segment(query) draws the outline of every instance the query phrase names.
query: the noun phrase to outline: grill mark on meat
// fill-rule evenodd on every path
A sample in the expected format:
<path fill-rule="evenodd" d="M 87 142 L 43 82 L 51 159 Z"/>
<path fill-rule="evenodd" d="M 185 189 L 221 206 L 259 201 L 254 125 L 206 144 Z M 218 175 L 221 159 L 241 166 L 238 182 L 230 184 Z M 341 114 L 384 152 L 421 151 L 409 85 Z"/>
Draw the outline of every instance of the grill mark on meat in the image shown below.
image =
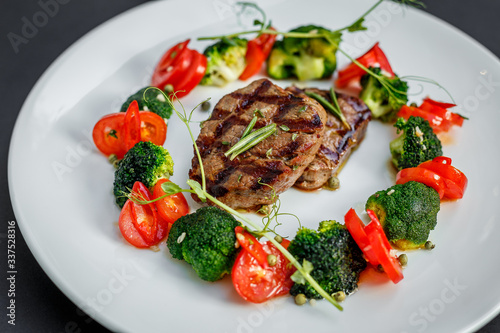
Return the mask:
<path fill-rule="evenodd" d="M 311 119 L 295 118 L 283 120 L 281 117 L 273 117 L 273 121 L 281 125 L 285 125 L 289 128 L 291 132 L 297 132 L 297 131 L 310 133 L 314 132 L 318 129 L 323 127 L 325 125 L 321 122 L 321 118 L 317 114 Z"/>
<path fill-rule="evenodd" d="M 275 153 L 274 156 L 284 157 L 285 156 L 291 155 L 299 148 L 300 144 L 296 141 L 292 141 L 282 149 Z"/>
<path fill-rule="evenodd" d="M 252 190 L 257 190 L 262 188 L 265 184 L 272 185 L 273 181 L 275 181 L 278 176 L 284 173 L 283 166 L 283 162 L 274 160 L 267 162 L 263 165 L 256 166 L 251 164 L 241 166 L 240 169 L 245 175 L 251 176 L 254 181 L 250 188 Z"/>

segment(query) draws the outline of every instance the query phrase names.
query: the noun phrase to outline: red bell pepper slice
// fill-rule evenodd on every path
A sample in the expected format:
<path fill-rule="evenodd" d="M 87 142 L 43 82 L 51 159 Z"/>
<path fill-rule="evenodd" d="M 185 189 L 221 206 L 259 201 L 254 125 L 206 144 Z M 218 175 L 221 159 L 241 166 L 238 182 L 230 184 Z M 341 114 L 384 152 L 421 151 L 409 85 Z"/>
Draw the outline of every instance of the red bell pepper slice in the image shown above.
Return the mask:
<path fill-rule="evenodd" d="M 430 187 L 434 188 L 439 195 L 440 199 L 443 199 L 445 193 L 446 187 L 445 181 L 440 175 L 433 171 L 425 168 L 420 167 L 420 165 L 416 167 L 401 169 L 396 176 L 396 184 L 404 184 L 410 181 L 414 181 L 422 183 Z"/>
<path fill-rule="evenodd" d="M 446 132 L 454 125 L 461 127 L 463 123 L 464 118 L 458 114 L 449 111 L 446 107 L 451 107 L 455 106 L 454 104 L 435 101 L 429 98 L 423 100 L 421 105 L 417 107 L 409 106 L 403 106 L 398 113 L 397 116 L 407 119 L 411 116 L 421 117 L 429 121 L 429 122 L 435 133 L 442 132 Z"/>
<path fill-rule="evenodd" d="M 369 210 L 367 212 L 371 219 L 371 222 L 365 226 L 352 207 L 345 216 L 345 224 L 347 228 L 367 259 L 369 263 L 376 266 L 380 264 L 390 279 L 395 283 L 397 283 L 403 279 L 403 275 L 401 266 L 395 256 L 391 254 L 391 246 L 376 215 L 373 211 Z"/>
<path fill-rule="evenodd" d="M 246 62 L 246 66 L 239 78 L 241 80 L 246 80 L 259 72 L 262 66 L 269 55 L 276 39 L 276 34 L 263 34 L 249 41 L 247 45 L 247 49 L 245 57 Z M 275 30 L 274 27 L 270 29 Z"/>
<path fill-rule="evenodd" d="M 451 159 L 447 157 L 436 157 L 431 161 L 427 161 L 422 163 L 417 167 L 424 169 L 429 170 L 441 176 L 444 181 L 444 190 L 443 199 L 461 199 L 463 196 L 467 187 L 468 180 L 464 173 L 458 169 L 451 165 Z"/>
<path fill-rule="evenodd" d="M 380 67 L 383 72 L 392 79 L 395 75 L 386 55 L 379 46 L 379 41 L 374 46 L 363 55 L 355 60 L 365 67 Z M 359 83 L 360 79 L 365 73 L 365 71 L 353 62 L 338 72 L 338 77 L 334 85 L 339 88 L 343 88 L 355 83 Z"/>
<path fill-rule="evenodd" d="M 253 257 L 258 261 L 262 268 L 267 268 L 268 266 L 267 253 L 264 249 L 262 245 L 253 235 L 247 232 L 243 227 L 239 226 L 235 228 L 236 237 L 241 246 Z"/>

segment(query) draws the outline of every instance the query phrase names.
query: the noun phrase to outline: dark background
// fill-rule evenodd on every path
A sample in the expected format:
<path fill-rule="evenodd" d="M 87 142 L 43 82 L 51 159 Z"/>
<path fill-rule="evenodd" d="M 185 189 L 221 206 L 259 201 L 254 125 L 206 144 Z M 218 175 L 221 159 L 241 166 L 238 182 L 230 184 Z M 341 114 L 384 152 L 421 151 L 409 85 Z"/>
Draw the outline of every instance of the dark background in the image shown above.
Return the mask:
<path fill-rule="evenodd" d="M 13 49 L 7 37 L 8 32 L 20 33 L 23 24 L 22 17 L 30 18 L 41 9 L 39 1 L 17 0 L 2 0 L 0 7 L 0 94 L 2 103 L 0 141 L 0 262 L 1 272 L 7 272 L 6 244 L 7 222 L 16 219 L 13 213 L 8 192 L 7 175 L 8 148 L 15 120 L 28 94 L 38 79 L 52 62 L 65 50 L 93 28 L 122 12 L 146 2 L 139 0 L 57 0 L 60 5 L 58 13 L 49 19 L 46 25 L 40 28 L 34 37 L 26 44 L 20 44 L 18 54 Z M 16 278 L 16 327 L 8 325 L 6 315 L 7 299 L 6 294 L 8 289 L 3 273 L 0 285 L 1 310 L 0 332 L 108 332 L 104 328 L 80 311 L 49 279 L 35 260 L 17 228 L 16 241 L 16 265 L 21 268 Z M 427 2 L 427 11 L 464 31 L 492 51 L 496 56 L 500 56 L 500 18 L 500 1 L 490 0 L 435 0 Z M 481 329 L 480 333 L 500 332 L 500 318 L 497 318 Z M 56 0 L 40 0 L 44 3 L 56 1 Z"/>

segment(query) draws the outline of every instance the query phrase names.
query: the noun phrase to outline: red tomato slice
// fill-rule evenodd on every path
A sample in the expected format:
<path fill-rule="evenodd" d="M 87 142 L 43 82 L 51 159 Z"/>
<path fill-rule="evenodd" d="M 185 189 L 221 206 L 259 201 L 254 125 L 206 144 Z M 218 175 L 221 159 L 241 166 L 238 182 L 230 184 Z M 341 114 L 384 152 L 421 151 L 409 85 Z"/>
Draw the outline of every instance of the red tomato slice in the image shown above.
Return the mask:
<path fill-rule="evenodd" d="M 140 133 L 141 141 L 150 141 L 155 144 L 162 146 L 166 140 L 167 126 L 165 122 L 162 117 L 153 112 L 147 111 L 140 111 L 141 130 Z"/>
<path fill-rule="evenodd" d="M 268 268 L 268 262 L 267 257 L 268 253 L 264 250 L 263 245 L 252 235 L 248 232 L 242 227 L 238 225 L 235 230 L 236 237 L 241 246 L 251 255 L 252 255 L 263 268 Z"/>
<path fill-rule="evenodd" d="M 163 91 L 167 84 L 171 84 L 171 82 L 175 82 L 182 76 L 184 72 L 189 66 L 190 62 L 186 60 L 190 55 L 187 45 L 191 39 L 185 41 L 177 44 L 171 48 L 162 56 L 153 73 L 152 80 L 152 85 L 157 87 Z"/>
<path fill-rule="evenodd" d="M 467 187 L 468 180 L 464 173 L 459 170 L 451 165 L 451 159 L 446 157 L 437 157 L 431 161 L 427 161 L 420 164 L 418 167 L 435 173 L 442 177 L 444 181 L 444 191 L 443 198 L 452 199 L 458 199 L 462 198 Z"/>
<path fill-rule="evenodd" d="M 131 209 L 133 219 L 133 223 L 135 227 L 146 243 L 153 245 L 157 242 L 157 236 L 158 220 L 154 204 L 148 204 L 142 205 L 134 203 L 132 204 Z M 145 185 L 140 182 L 135 182 L 132 191 L 137 195 L 143 200 L 151 200 L 150 194 L 148 190 Z"/>
<path fill-rule="evenodd" d="M 143 238 L 136 228 L 133 220 L 132 209 L 133 201 L 127 200 L 120 213 L 119 220 L 119 228 L 121 233 L 127 242 L 136 247 L 141 248 L 146 248 L 151 247 Z"/>
<path fill-rule="evenodd" d="M 379 46 L 378 41 L 374 46 L 363 55 L 356 59 L 359 63 L 366 67 L 379 67 L 390 77 L 394 77 L 395 75 L 389 62 L 385 54 Z M 343 69 L 338 72 L 338 77 L 335 82 L 335 86 L 339 88 L 343 88 L 354 83 L 359 83 L 360 79 L 366 72 L 355 64 L 356 63 L 351 63 Z"/>
<path fill-rule="evenodd" d="M 189 39 L 176 45 L 167 51 L 162 57 L 154 71 L 152 78 L 152 85 L 164 90 L 166 85 L 172 85 L 177 97 L 180 98 L 188 94 L 202 79 L 206 71 L 207 61 L 206 57 L 202 54 L 195 50 L 188 49 L 187 46 Z"/>
<path fill-rule="evenodd" d="M 273 297 L 281 295 L 287 294 L 294 283 L 290 278 L 295 269 L 286 268 L 289 262 L 270 241 L 262 245 L 266 253 L 273 254 L 277 257 L 277 261 L 276 265 L 263 268 L 254 257 L 254 256 L 244 249 L 241 250 L 232 269 L 232 279 L 235 289 L 242 298 L 250 302 L 257 303 L 261 303 Z"/>
<path fill-rule="evenodd" d="M 134 99 L 130 104 L 126 112 L 123 127 L 123 140 L 122 142 L 125 150 L 127 151 L 133 147 L 137 143 L 141 140 L 141 122 L 138 104 Z"/>
<path fill-rule="evenodd" d="M 164 198 L 155 202 L 156 208 L 159 214 L 168 224 L 172 224 L 179 218 L 189 213 L 189 207 L 187 201 L 182 193 L 177 193 Z M 170 181 L 167 179 L 159 179 L 153 188 L 153 198 L 156 199 L 166 194 L 161 187 L 162 184 Z"/>
<path fill-rule="evenodd" d="M 195 50 L 188 50 L 191 54 L 191 60 L 188 69 L 184 71 L 184 76 L 177 81 L 172 83 L 174 91 L 178 91 L 175 96 L 179 98 L 186 96 L 191 91 L 199 84 L 205 74 L 207 65 L 207 60 L 206 56 L 202 54 Z"/>
<path fill-rule="evenodd" d="M 126 152 L 122 144 L 123 130 L 123 124 L 125 116 L 125 113 L 116 113 L 114 114 L 106 115 L 99 120 L 94 127 L 92 132 L 93 140 L 96 146 L 101 152 L 107 156 L 114 154 L 121 160 Z"/>
<path fill-rule="evenodd" d="M 423 168 L 419 166 L 417 167 L 401 169 L 396 176 L 396 184 L 402 184 L 406 183 L 410 181 L 414 181 L 422 183 L 426 185 L 435 189 L 439 195 L 441 200 L 444 196 L 446 188 L 445 180 L 437 173 L 429 169 Z"/>

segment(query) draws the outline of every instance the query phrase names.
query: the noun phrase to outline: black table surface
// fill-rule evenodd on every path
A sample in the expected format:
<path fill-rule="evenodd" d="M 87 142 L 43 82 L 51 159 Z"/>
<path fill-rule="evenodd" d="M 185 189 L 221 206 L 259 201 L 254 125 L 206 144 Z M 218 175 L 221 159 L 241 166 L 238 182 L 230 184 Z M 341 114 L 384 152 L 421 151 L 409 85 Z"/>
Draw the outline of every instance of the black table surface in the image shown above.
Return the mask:
<path fill-rule="evenodd" d="M 138 0 L 2 0 L 0 14 L 1 47 L 0 52 L 0 92 L 3 108 L 1 112 L 0 151 L 0 266 L 3 272 L 7 272 L 7 223 L 16 219 L 12 209 L 8 190 L 7 171 L 8 149 L 15 121 L 25 99 L 35 83 L 47 68 L 61 53 L 93 28 L 113 17 L 146 1 Z M 38 264 L 18 231 L 16 237 L 16 265 L 22 268 L 16 277 L 16 326 L 9 325 L 6 313 L 8 288 L 5 273 L 1 279 L 0 332 L 108 332 L 108 330 L 79 310 L 53 283 Z M 500 20 L 497 16 L 500 12 L 500 1 L 490 0 L 442 0 L 438 1 L 427 1 L 426 11 L 452 24 L 478 41 L 499 57 L 500 53 Z M 26 40 L 14 47 L 8 37 L 11 32 L 20 35 L 23 24 L 43 9 L 52 13 L 41 27 Z M 480 333 L 500 332 L 500 315 L 483 327 Z"/>

